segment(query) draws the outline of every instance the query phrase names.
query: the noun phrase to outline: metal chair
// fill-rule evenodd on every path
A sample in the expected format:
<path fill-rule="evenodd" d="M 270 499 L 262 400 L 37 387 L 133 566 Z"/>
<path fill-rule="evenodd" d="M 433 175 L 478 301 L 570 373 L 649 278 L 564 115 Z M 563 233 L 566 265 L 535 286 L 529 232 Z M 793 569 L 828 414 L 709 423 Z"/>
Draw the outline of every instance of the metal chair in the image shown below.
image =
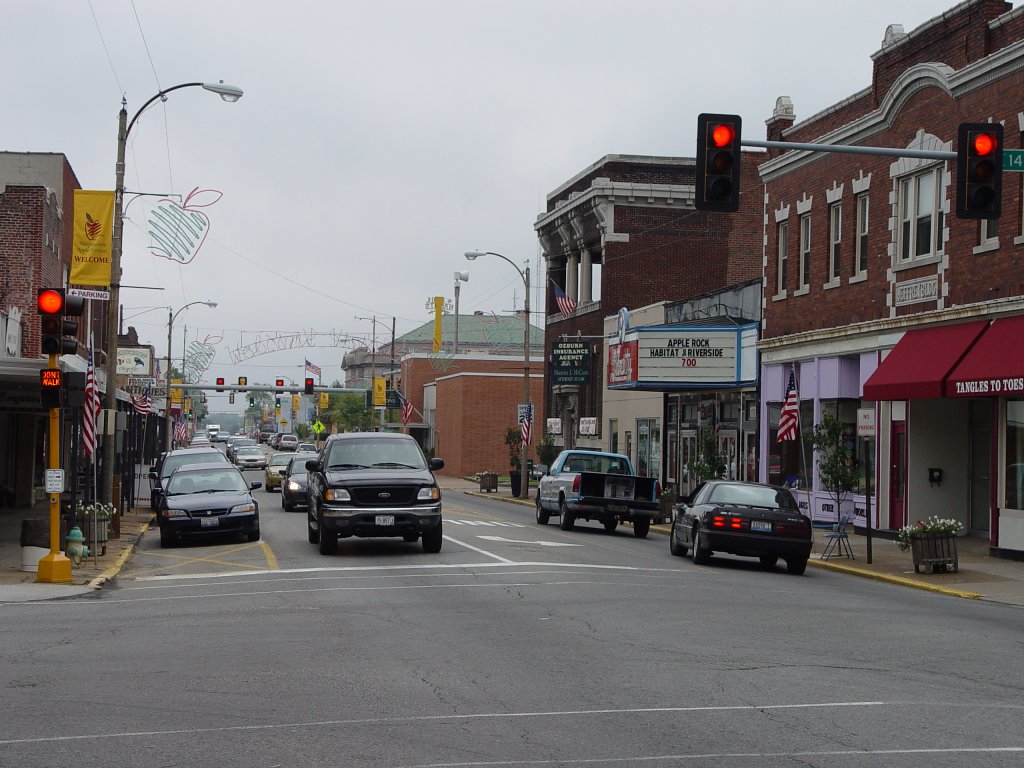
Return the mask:
<path fill-rule="evenodd" d="M 847 557 L 851 559 L 856 559 L 849 541 L 847 528 L 852 516 L 848 513 L 840 515 L 835 528 L 825 534 L 827 542 L 820 559 L 827 560 L 833 556 Z"/>

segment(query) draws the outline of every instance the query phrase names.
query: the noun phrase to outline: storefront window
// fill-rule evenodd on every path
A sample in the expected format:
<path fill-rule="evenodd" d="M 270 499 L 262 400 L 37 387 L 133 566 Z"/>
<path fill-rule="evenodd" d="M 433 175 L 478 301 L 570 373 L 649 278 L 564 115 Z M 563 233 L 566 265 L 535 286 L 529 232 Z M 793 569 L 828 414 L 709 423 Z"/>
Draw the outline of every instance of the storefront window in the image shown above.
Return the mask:
<path fill-rule="evenodd" d="M 1006 404 L 1006 427 L 1005 442 L 1006 470 L 1005 474 L 1006 494 L 1005 507 L 1012 509 L 1024 509 L 1024 400 L 1009 399 Z"/>
<path fill-rule="evenodd" d="M 813 475 L 813 448 L 811 438 L 813 427 L 813 414 L 814 402 L 801 400 L 799 417 L 801 440 L 788 440 L 781 443 L 777 442 L 778 426 L 781 410 L 781 403 L 769 403 L 769 432 L 768 483 L 778 485 L 787 485 L 792 487 L 809 488 L 809 480 Z"/>
<path fill-rule="evenodd" d="M 856 428 L 857 420 L 857 409 L 862 408 L 873 408 L 875 404 L 855 399 L 841 399 L 839 400 L 825 400 L 821 402 L 822 414 L 829 413 L 834 416 L 844 427 L 843 437 L 845 446 L 858 470 L 857 475 L 857 483 L 851 492 L 860 495 L 865 494 L 864 459 L 864 451 L 863 440 L 857 438 Z M 874 448 L 875 442 L 871 439 L 868 446 L 868 454 L 871 458 L 873 472 Z"/>
<path fill-rule="evenodd" d="M 661 447 L 660 419 L 652 418 L 648 419 L 637 419 L 637 465 L 636 470 L 638 475 L 660 479 Z"/>

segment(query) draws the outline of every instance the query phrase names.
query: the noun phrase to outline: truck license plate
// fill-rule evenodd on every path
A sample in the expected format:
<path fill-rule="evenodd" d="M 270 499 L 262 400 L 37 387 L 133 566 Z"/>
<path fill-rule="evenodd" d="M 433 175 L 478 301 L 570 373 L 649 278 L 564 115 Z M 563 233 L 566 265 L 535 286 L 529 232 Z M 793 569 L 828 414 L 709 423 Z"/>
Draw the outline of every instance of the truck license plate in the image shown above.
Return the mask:
<path fill-rule="evenodd" d="M 201 518 L 201 527 L 219 527 L 219 518 L 212 517 L 210 518 Z"/>
<path fill-rule="evenodd" d="M 624 514 L 627 512 L 627 508 L 625 505 L 611 504 L 607 508 L 610 512 L 618 514 Z"/>
<path fill-rule="evenodd" d="M 391 526 L 395 524 L 395 515 L 375 515 L 375 525 L 384 527 Z"/>
<path fill-rule="evenodd" d="M 751 520 L 750 526 L 752 531 L 771 532 L 772 529 L 772 525 L 770 521 L 756 520 Z"/>

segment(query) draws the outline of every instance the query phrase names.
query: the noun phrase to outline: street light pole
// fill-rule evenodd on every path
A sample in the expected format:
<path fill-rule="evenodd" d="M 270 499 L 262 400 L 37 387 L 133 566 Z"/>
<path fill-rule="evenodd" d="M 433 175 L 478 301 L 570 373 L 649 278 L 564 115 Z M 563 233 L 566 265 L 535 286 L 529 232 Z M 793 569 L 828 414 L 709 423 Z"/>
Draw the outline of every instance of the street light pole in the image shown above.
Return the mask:
<path fill-rule="evenodd" d="M 461 282 L 468 282 L 469 276 L 468 272 L 464 271 L 456 271 L 454 274 L 454 289 L 455 307 L 454 332 L 453 355 L 458 355 L 459 339 L 459 310 L 460 288 Z"/>
<path fill-rule="evenodd" d="M 524 404 L 529 408 L 530 400 L 529 378 L 530 374 L 530 268 L 528 262 L 525 268 L 525 272 L 509 259 L 501 254 L 495 252 L 467 251 L 464 256 L 469 260 L 474 260 L 480 256 L 487 255 L 497 256 L 512 265 L 523 279 L 525 290 L 524 308 L 523 377 L 523 394 Z M 528 453 L 530 448 L 524 439 L 521 446 L 521 461 L 520 498 L 527 499 L 529 495 Z M 531 412 L 528 417 L 532 420 L 533 415 Z"/>
<path fill-rule="evenodd" d="M 172 315 L 168 307 L 169 316 L 168 323 L 168 345 L 167 364 L 165 376 L 165 389 L 166 393 L 165 406 L 165 450 L 171 451 L 173 442 L 172 435 L 171 398 L 172 339 L 173 323 L 179 314 L 189 307 L 198 304 L 203 304 L 212 308 L 217 307 L 217 302 L 211 301 L 194 301 L 185 305 Z"/>
<path fill-rule="evenodd" d="M 160 91 L 143 104 L 129 122 L 127 118 L 126 101 L 123 97 L 118 122 L 117 158 L 115 168 L 115 198 L 113 228 L 111 235 L 110 286 L 106 327 L 106 350 L 105 369 L 106 379 L 103 404 L 107 419 L 103 441 L 101 499 L 106 502 L 113 502 L 113 484 L 115 445 L 114 437 L 115 431 L 114 421 L 117 404 L 116 395 L 119 301 L 122 250 L 125 155 L 127 139 L 133 126 L 142 113 L 156 100 L 166 100 L 168 93 L 187 87 L 200 87 L 218 94 L 228 103 L 238 101 L 243 95 L 242 88 L 221 83 L 190 82 L 177 85 Z"/>

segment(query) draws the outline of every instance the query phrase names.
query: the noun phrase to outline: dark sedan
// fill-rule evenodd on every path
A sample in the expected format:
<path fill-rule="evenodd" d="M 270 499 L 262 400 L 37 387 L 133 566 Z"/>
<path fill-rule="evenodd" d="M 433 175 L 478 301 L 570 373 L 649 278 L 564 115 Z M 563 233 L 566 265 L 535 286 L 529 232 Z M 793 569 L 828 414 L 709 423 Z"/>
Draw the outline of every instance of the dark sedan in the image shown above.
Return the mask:
<path fill-rule="evenodd" d="M 286 511 L 293 511 L 298 507 L 308 507 L 307 488 L 307 475 L 306 460 L 317 458 L 317 454 L 312 452 L 303 452 L 295 455 L 281 473 L 281 498 L 282 508 Z"/>
<path fill-rule="evenodd" d="M 161 547 L 166 547 L 183 537 L 216 532 L 231 531 L 244 534 L 248 541 L 257 541 L 260 537 L 258 504 L 250 492 L 262 486 L 260 482 L 247 482 L 237 469 L 225 463 L 184 465 L 170 475 L 158 511 Z"/>
<path fill-rule="evenodd" d="M 761 484 L 713 480 L 701 484 L 675 508 L 670 535 L 670 550 L 674 556 L 684 556 L 690 549 L 695 564 L 707 564 L 715 551 L 758 558 L 764 567 L 771 568 L 782 558 L 786 563 L 789 574 L 804 574 L 812 545 L 811 520 L 800 512 L 797 504 L 789 489 Z"/>
<path fill-rule="evenodd" d="M 214 462 L 227 462 L 225 455 L 217 449 L 210 446 L 178 449 L 161 454 L 157 463 L 152 466 L 148 474 L 151 488 L 151 508 L 155 510 L 159 508 L 164 487 L 170 475 L 177 469 L 186 464 L 192 464 Z"/>

